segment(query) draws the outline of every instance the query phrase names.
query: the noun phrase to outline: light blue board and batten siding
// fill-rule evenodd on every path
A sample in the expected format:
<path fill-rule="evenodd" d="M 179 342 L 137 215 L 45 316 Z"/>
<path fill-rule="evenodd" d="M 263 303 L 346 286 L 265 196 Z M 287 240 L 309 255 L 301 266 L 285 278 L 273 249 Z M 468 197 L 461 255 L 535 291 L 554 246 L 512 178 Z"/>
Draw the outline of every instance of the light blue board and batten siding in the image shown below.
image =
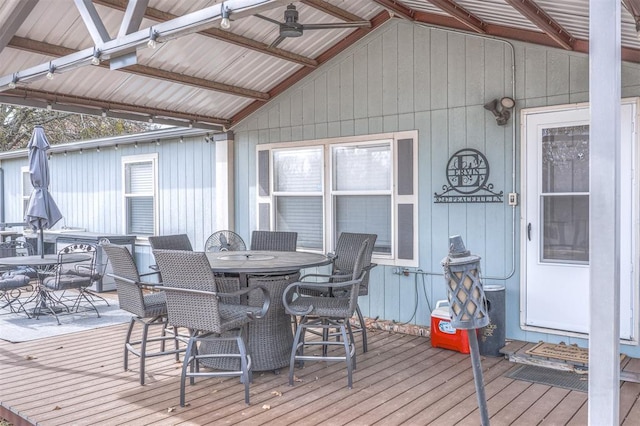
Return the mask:
<path fill-rule="evenodd" d="M 215 145 L 204 141 L 203 137 L 185 137 L 183 144 L 176 140 L 162 140 L 160 146 L 153 143 L 140 143 L 137 149 L 133 145 L 121 146 L 116 150 L 112 147 L 101 147 L 100 151 L 84 149 L 82 154 L 77 151 L 69 151 L 66 156 L 58 153 L 52 156 L 50 161 L 51 191 L 63 215 L 66 226 L 81 227 L 93 232 L 120 234 L 124 232 L 121 159 L 125 156 L 158 153 L 158 192 L 159 234 L 188 233 L 195 249 L 203 249 L 206 238 L 218 228 L 215 223 Z M 21 221 L 19 192 L 20 186 L 20 167 L 27 165 L 27 157 L 19 159 L 2 161 L 7 188 L 16 188 L 5 192 L 8 196 L 5 208 L 6 218 L 11 221 Z M 154 263 L 147 245 L 142 243 L 136 248 L 139 265 L 143 271 L 150 264 Z"/>
<path fill-rule="evenodd" d="M 445 167 L 451 153 L 465 147 L 474 147 L 494 158 L 493 151 L 501 151 L 492 163 L 492 175 L 498 188 L 505 186 L 505 180 L 510 181 L 511 161 L 505 161 L 504 146 L 510 145 L 511 134 L 503 129 L 495 130 L 495 119 L 482 108 L 487 96 L 497 97 L 510 94 L 510 84 L 502 78 L 511 70 L 511 56 L 503 44 L 394 22 L 350 49 L 297 85 L 236 129 L 237 225 L 241 234 L 258 227 L 256 211 L 256 144 L 370 134 L 417 129 L 419 133 L 418 164 L 419 188 L 419 228 L 420 268 L 426 272 L 441 273 L 440 260 L 447 254 L 448 236 L 453 232 L 464 235 L 468 245 L 480 253 L 490 252 L 489 260 L 493 275 L 504 276 L 505 250 L 505 224 L 499 219 L 510 215 L 504 205 L 433 205 L 433 193 L 446 183 Z M 428 324 L 430 312 L 424 297 L 425 289 L 432 305 L 446 296 L 442 276 L 423 275 L 402 277 L 392 274 L 392 268 L 380 266 L 374 270 L 369 296 L 360 299 L 361 306 L 368 316 L 403 321 L 411 320 L 417 289 L 419 301 L 412 323 Z M 485 143 L 486 137 L 498 138 L 490 144 Z M 239 171 L 246 163 L 254 166 Z M 499 82 L 494 82 L 490 75 L 498 76 Z"/>
<path fill-rule="evenodd" d="M 470 251 L 482 257 L 483 275 L 496 279 L 485 279 L 485 283 L 507 285 L 507 337 L 518 339 L 558 341 L 558 336 L 527 332 L 520 330 L 520 254 L 520 209 L 513 210 L 506 204 L 506 193 L 520 192 L 520 124 L 518 110 L 525 107 L 580 102 L 588 100 L 588 56 L 581 54 L 520 43 L 513 43 L 514 50 L 500 41 L 430 29 L 395 20 L 343 53 L 296 85 L 236 128 L 236 223 L 242 234 L 256 227 L 256 144 L 379 133 L 403 130 L 418 130 L 419 224 L 420 269 L 430 274 L 406 277 L 395 276 L 389 266 L 373 269 L 369 296 L 360 299 L 360 305 L 367 316 L 402 321 L 409 320 L 414 310 L 416 288 L 419 301 L 413 323 L 428 324 L 430 311 L 425 300 L 425 292 L 432 306 L 446 295 L 440 262 L 447 253 L 448 236 L 461 233 Z M 452 153 L 463 148 L 476 148 L 487 156 L 491 169 L 490 182 L 505 193 L 504 204 L 433 204 L 433 197 L 446 183 L 446 165 Z M 494 117 L 482 107 L 490 99 L 513 95 L 513 55 L 515 59 L 515 94 L 518 109 L 506 127 L 497 126 Z M 623 95 L 630 96 L 640 94 L 640 71 L 637 65 L 624 64 L 623 69 Z M 516 169 L 515 188 L 512 179 L 514 154 Z M 515 231 L 516 245 L 511 240 Z M 516 144 L 512 145 L 514 132 Z"/>

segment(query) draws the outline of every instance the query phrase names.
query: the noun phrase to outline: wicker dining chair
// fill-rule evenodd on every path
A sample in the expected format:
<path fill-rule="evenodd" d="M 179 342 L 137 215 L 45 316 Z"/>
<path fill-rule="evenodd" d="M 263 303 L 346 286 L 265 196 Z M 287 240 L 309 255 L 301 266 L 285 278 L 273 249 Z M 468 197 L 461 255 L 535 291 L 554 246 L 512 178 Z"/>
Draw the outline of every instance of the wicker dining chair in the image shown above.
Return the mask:
<path fill-rule="evenodd" d="M 239 376 L 245 391 L 245 403 L 249 404 L 249 385 L 251 381 L 252 364 L 245 340 L 247 324 L 252 321 L 263 317 L 269 308 L 270 300 L 268 290 L 263 286 L 246 287 L 230 294 L 219 291 L 223 286 L 228 285 L 232 288 L 238 284 L 226 282 L 240 280 L 236 277 L 221 277 L 215 276 L 205 253 L 171 250 L 153 250 L 154 255 L 164 279 L 163 289 L 166 294 L 169 322 L 172 326 L 190 329 L 190 336 L 183 362 L 180 389 L 180 405 L 185 407 L 185 385 L 187 376 L 193 385 L 196 377 L 222 377 Z M 240 362 L 240 369 L 200 372 L 200 363 L 204 360 L 214 360 L 229 359 Z M 263 303 L 259 306 L 254 306 L 224 302 L 250 293 L 259 292 L 263 298 Z M 208 350 L 202 350 L 203 343 Z"/>
<path fill-rule="evenodd" d="M 178 331 L 176 327 L 168 331 L 166 294 L 161 291 L 150 292 L 146 289 L 154 289 L 154 284 L 142 282 L 140 278 L 156 273 L 140 274 L 132 256 L 126 247 L 105 242 L 101 244 L 111 263 L 113 273 L 109 274 L 115 281 L 120 308 L 133 314 L 127 332 L 124 345 L 124 371 L 128 370 L 128 359 L 130 353 L 139 357 L 140 384 L 145 385 L 145 364 L 146 358 L 168 355 L 175 355 L 175 360 L 179 361 L 179 353 L 185 351 L 180 346 Z M 136 324 L 142 325 L 142 335 L 140 340 L 132 340 L 132 332 Z M 148 344 L 152 342 L 160 342 L 160 349 L 154 352 L 148 351 Z M 150 337 L 149 332 L 152 327 L 156 328 L 161 327 L 161 336 Z M 174 349 L 165 349 L 165 341 L 174 341 Z"/>
<path fill-rule="evenodd" d="M 368 241 L 367 249 L 365 254 L 363 267 L 365 271 L 365 274 L 359 288 L 358 296 L 364 296 L 368 295 L 370 272 L 377 264 L 371 262 L 374 247 L 377 239 L 377 235 L 373 234 L 342 232 L 339 236 L 333 255 L 332 275 L 349 275 L 352 271 L 355 260 L 358 255 L 358 251 L 364 241 Z M 355 313 L 358 319 L 358 325 L 354 325 L 353 332 L 362 334 L 362 339 L 363 353 L 368 351 L 367 333 L 365 321 L 359 306 L 357 304 Z"/>
<path fill-rule="evenodd" d="M 152 250 L 158 249 L 175 250 L 180 250 L 193 251 L 192 245 L 187 234 L 177 234 L 173 235 L 149 236 L 148 240 Z M 155 271 L 159 271 L 157 264 L 148 266 Z M 161 275 L 158 280 L 162 281 Z"/>
<path fill-rule="evenodd" d="M 332 275 L 310 274 L 301 277 L 300 281 L 288 285 L 282 297 L 284 306 L 287 313 L 301 317 L 297 327 L 291 352 L 289 375 L 289 385 L 292 386 L 294 381 L 294 368 L 297 362 L 321 360 L 328 361 L 345 361 L 347 366 L 348 387 L 352 388 L 352 373 L 356 366 L 356 358 L 355 343 L 350 324 L 350 319 L 356 309 L 359 289 L 366 274 L 364 268 L 366 254 L 369 242 L 365 239 L 357 252 L 355 260 L 350 268 L 352 272 L 348 275 Z M 319 290 L 323 292 L 328 288 L 330 293 L 342 292 L 341 297 L 328 297 L 324 294 L 312 295 L 307 290 Z M 344 350 L 344 357 L 327 351 L 330 346 L 342 346 Z M 305 340 L 305 333 L 309 330 L 323 337 L 319 339 Z M 305 354 L 305 348 L 321 346 L 321 353 Z M 328 332 L 337 329 L 341 339 L 337 340 L 331 338 L 332 334 Z"/>
<path fill-rule="evenodd" d="M 266 231 L 254 230 L 252 233 L 250 249 L 253 250 L 289 251 L 296 251 L 297 245 L 297 232 L 273 231 Z"/>

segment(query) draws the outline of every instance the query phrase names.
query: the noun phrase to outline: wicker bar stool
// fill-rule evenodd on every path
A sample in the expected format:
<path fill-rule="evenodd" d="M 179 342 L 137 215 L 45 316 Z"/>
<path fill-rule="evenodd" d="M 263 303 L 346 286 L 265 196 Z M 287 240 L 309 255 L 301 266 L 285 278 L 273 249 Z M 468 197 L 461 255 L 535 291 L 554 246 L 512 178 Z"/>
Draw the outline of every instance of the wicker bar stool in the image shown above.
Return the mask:
<path fill-rule="evenodd" d="M 226 377 L 239 376 L 245 388 L 245 402 L 249 405 L 249 387 L 252 367 L 251 358 L 247 351 L 244 337 L 247 324 L 256 319 L 262 318 L 267 312 L 270 303 L 269 292 L 264 286 L 257 285 L 250 288 L 246 287 L 230 294 L 220 292 L 217 285 L 222 281 L 239 280 L 233 277 L 215 277 L 205 253 L 171 250 L 154 250 L 153 253 L 159 266 L 164 282 L 163 289 L 166 294 L 169 322 L 173 326 L 186 328 L 191 330 L 182 369 L 180 391 L 180 405 L 185 406 L 185 385 L 187 376 L 194 383 L 196 377 Z M 200 371 L 200 362 L 207 359 L 230 359 L 240 363 L 240 368 L 233 370 Z M 244 304 L 224 303 L 223 300 L 231 300 L 254 292 L 260 295 L 262 302 L 261 306 L 252 306 Z M 212 343 L 207 347 L 215 352 L 206 352 L 200 349 L 203 343 Z M 229 350 L 229 346 L 236 347 Z"/>

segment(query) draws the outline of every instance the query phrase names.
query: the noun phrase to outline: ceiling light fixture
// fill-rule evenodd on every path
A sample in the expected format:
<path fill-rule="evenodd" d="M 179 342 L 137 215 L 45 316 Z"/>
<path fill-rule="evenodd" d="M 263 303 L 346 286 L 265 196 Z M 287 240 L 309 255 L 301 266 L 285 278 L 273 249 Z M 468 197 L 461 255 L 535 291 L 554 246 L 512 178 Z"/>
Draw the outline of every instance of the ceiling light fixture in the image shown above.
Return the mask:
<path fill-rule="evenodd" d="M 150 115 L 148 119 L 149 124 L 150 123 L 153 123 L 154 121 L 154 116 L 152 115 Z"/>
<path fill-rule="evenodd" d="M 11 89 L 15 89 L 19 80 L 19 79 L 16 72 L 15 74 L 14 72 L 13 77 L 11 82 L 9 82 L 8 87 Z"/>
<path fill-rule="evenodd" d="M 100 150 L 100 148 L 99 145 L 96 149 L 96 153 L 97 151 L 99 154 Z"/>
<path fill-rule="evenodd" d="M 149 42 L 148 40 L 147 45 L 147 46 L 152 49 L 155 49 L 157 46 L 157 39 L 159 34 L 152 28 L 150 28 Z"/>
<path fill-rule="evenodd" d="M 184 138 L 182 135 L 179 140 L 180 143 L 184 143 Z"/>
<path fill-rule="evenodd" d="M 156 141 L 156 145 L 159 146 L 160 144 L 160 139 L 157 139 Z"/>
<path fill-rule="evenodd" d="M 104 118 L 108 117 L 107 116 L 107 110 L 105 109 L 103 109 L 101 115 Z"/>
<path fill-rule="evenodd" d="M 99 65 L 100 65 L 100 57 L 101 53 L 99 49 L 95 48 L 94 47 L 94 52 L 92 57 L 91 60 L 91 64 L 96 66 Z"/>
<path fill-rule="evenodd" d="M 225 8 L 224 1 L 221 5 L 221 15 L 222 19 L 220 23 L 221 28 L 226 30 L 230 29 L 231 25 L 230 19 L 229 18 L 230 14 L 230 10 L 226 7 Z"/>
<path fill-rule="evenodd" d="M 84 149 L 80 148 L 79 153 L 81 156 L 83 154 L 83 150 Z"/>
<path fill-rule="evenodd" d="M 50 111 L 52 110 L 52 104 L 49 102 L 48 101 L 46 109 Z"/>
<path fill-rule="evenodd" d="M 49 64 L 49 69 L 46 75 L 46 78 L 49 80 L 53 80 L 55 68 L 51 62 Z"/>
<path fill-rule="evenodd" d="M 137 149 L 138 148 L 138 144 L 137 140 L 134 144 L 134 148 Z"/>
<path fill-rule="evenodd" d="M 115 149 L 117 152 L 118 148 L 118 144 L 117 143 L 114 147 L 114 151 Z"/>

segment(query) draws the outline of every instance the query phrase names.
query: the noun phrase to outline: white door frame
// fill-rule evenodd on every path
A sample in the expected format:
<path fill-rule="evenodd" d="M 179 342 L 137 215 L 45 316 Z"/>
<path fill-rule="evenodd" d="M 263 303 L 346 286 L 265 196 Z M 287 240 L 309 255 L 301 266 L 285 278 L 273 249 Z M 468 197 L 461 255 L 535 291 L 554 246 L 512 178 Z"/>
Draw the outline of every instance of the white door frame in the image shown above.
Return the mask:
<path fill-rule="evenodd" d="M 632 223 L 632 233 L 626 233 L 622 230 L 622 244 L 630 245 L 631 264 L 621 265 L 621 278 L 625 272 L 631 275 L 632 284 L 628 305 L 621 304 L 621 311 L 628 308 L 632 310 L 631 338 L 619 340 L 624 344 L 637 345 L 639 341 L 639 333 L 640 329 L 638 318 L 640 314 L 638 262 L 638 243 L 640 239 L 640 214 L 638 206 L 640 197 L 638 184 L 640 167 L 638 143 L 638 128 L 640 109 L 640 98 L 628 98 L 622 100 L 622 104 L 635 106 L 633 121 L 631 156 L 632 158 L 631 211 L 621 212 L 626 215 L 626 223 Z M 538 143 L 537 140 L 527 142 L 527 117 L 532 114 L 559 112 L 589 108 L 589 103 L 574 104 L 524 109 L 521 112 L 521 164 L 522 170 L 521 183 L 521 243 L 520 294 L 520 327 L 524 330 L 581 338 L 588 338 L 588 334 L 529 325 L 527 325 L 527 249 L 532 249 L 527 240 L 527 226 L 528 222 L 527 211 L 527 174 L 528 170 L 527 157 L 528 143 Z"/>

